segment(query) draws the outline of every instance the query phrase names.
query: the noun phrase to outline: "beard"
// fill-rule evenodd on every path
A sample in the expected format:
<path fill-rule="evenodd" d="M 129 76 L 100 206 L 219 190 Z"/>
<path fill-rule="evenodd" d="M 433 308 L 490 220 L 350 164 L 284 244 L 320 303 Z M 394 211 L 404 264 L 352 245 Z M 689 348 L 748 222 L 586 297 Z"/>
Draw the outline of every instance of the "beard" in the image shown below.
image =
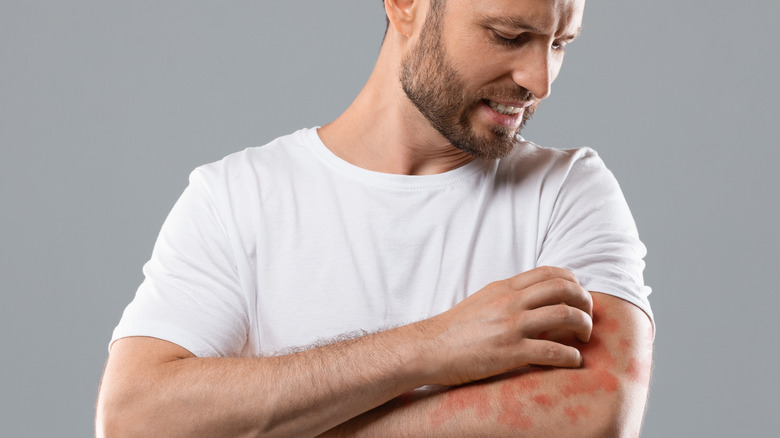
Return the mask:
<path fill-rule="evenodd" d="M 481 89 L 475 94 L 469 92 L 465 82 L 460 76 L 453 63 L 449 60 L 441 40 L 441 19 L 443 7 L 433 2 L 422 29 L 420 41 L 402 61 L 400 80 L 402 88 L 410 101 L 436 130 L 455 147 L 477 158 L 490 159 L 502 158 L 508 155 L 514 147 L 520 132 L 534 112 L 538 104 L 534 104 L 525 108 L 520 126 L 516 128 L 497 126 L 490 127 L 486 133 L 477 133 L 469 118 L 487 99 L 510 101 L 530 101 L 533 95 L 527 90 L 521 87 L 492 86 Z"/>

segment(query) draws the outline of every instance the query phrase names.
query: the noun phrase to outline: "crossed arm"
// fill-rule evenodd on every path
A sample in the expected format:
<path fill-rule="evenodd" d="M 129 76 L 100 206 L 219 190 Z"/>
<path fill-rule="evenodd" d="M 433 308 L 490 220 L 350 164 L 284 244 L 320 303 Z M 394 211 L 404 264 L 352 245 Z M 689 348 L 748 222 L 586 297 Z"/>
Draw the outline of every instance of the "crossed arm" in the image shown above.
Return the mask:
<path fill-rule="evenodd" d="M 582 290 L 570 272 L 555 268 L 539 268 L 487 286 L 449 311 L 427 320 L 379 333 L 286 356 L 262 358 L 197 358 L 177 345 L 151 338 L 124 338 L 113 345 L 100 390 L 97 418 L 97 436 L 237 437 L 264 436 L 368 436 L 630 436 L 638 433 L 648 387 L 652 340 L 649 320 L 639 309 L 617 298 Z M 432 388 L 414 390 L 425 385 L 437 385 Z"/>
<path fill-rule="evenodd" d="M 635 306 L 615 297 L 593 292 L 594 307 L 593 332 L 588 344 L 571 339 L 561 339 L 564 343 L 576 346 L 582 353 L 584 363 L 581 368 L 527 367 L 487 379 L 451 388 L 441 387 L 425 388 L 407 393 L 328 432 L 322 437 L 355 436 L 432 437 L 491 436 L 534 437 L 639 437 L 649 387 L 652 359 L 653 329 L 647 316 Z"/>

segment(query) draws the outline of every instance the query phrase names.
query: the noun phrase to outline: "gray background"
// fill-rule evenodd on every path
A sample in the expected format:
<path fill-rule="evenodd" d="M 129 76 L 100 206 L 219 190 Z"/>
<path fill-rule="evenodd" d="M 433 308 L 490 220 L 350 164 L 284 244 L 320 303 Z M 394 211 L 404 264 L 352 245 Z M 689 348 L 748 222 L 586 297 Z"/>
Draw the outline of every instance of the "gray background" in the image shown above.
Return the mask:
<path fill-rule="evenodd" d="M 366 80 L 378 51 L 384 24 L 380 1 L 108 1 L 2 0 L 0 4 L 0 329 L 0 437 L 85 437 L 92 434 L 93 406 L 111 332 L 142 278 L 141 272 L 161 224 L 194 167 L 302 127 L 327 123 L 346 107 Z M 778 289 L 774 280 L 778 267 L 777 111 L 780 70 L 777 60 L 778 1 L 589 1 L 582 39 L 570 47 L 563 71 L 550 98 L 531 123 L 525 137 L 550 147 L 595 147 L 621 182 L 649 251 L 646 274 L 657 319 L 656 365 L 644 437 L 700 437 L 773 436 L 778 428 Z"/>

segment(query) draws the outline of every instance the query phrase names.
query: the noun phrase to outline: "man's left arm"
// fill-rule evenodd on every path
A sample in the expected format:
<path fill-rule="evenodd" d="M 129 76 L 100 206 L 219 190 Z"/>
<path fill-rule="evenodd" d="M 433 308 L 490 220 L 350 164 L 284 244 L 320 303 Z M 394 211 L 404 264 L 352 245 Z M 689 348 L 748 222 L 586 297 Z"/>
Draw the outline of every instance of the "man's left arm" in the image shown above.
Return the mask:
<path fill-rule="evenodd" d="M 594 302 L 594 324 L 590 342 L 585 344 L 575 340 L 563 340 L 580 348 L 584 361 L 583 367 L 576 369 L 550 368 L 527 368 L 498 377 L 458 387 L 418 389 L 347 422 L 322 436 L 409 437 L 504 436 L 539 437 L 638 437 L 646 405 L 652 362 L 653 328 L 649 318 L 636 306 L 619 298 L 599 293 L 592 293 Z"/>

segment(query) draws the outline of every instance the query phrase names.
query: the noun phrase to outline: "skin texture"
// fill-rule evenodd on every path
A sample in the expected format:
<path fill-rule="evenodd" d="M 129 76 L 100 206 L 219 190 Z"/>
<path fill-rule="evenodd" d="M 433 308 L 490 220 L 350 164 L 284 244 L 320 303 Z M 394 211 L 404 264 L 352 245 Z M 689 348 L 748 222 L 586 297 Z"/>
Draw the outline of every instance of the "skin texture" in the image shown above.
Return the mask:
<path fill-rule="evenodd" d="M 516 436 L 529 437 L 638 436 L 650 381 L 653 335 L 652 327 L 647 317 L 636 307 L 612 296 L 593 292 L 594 307 L 593 328 L 590 343 L 583 343 L 564 333 L 558 333 L 561 342 L 575 346 L 582 352 L 584 363 L 582 368 L 525 367 L 490 379 L 452 388 L 432 388 L 405 395 L 416 401 L 410 404 L 395 400 L 329 432 L 326 436 L 431 436 Z M 635 374 L 632 364 L 643 371 Z"/>
<path fill-rule="evenodd" d="M 622 436 L 639 432 L 650 373 L 652 334 L 649 320 L 639 309 L 620 299 L 583 290 L 571 272 L 555 267 L 542 267 L 487 285 L 445 313 L 410 325 L 285 356 L 256 358 L 198 358 L 179 346 L 158 339 L 138 337 L 119 339 L 112 347 L 99 394 L 96 427 L 98 437 L 163 436 L 167 437 L 340 436 Z M 452 84 L 458 85 L 456 118 L 441 121 L 447 128 L 484 140 L 478 150 L 499 156 L 524 119 L 499 117 L 482 100 L 530 98 L 534 109 L 547 95 L 564 59 L 560 46 L 578 34 L 584 4 L 583 0 L 447 0 L 437 33 L 425 36 L 422 30 L 428 18 L 429 1 L 387 0 L 385 6 L 390 25 L 374 72 L 359 96 L 340 118 L 318 130 L 323 142 L 336 156 L 368 170 L 412 175 L 442 173 L 472 161 L 476 152 L 457 147 L 429 120 L 440 111 L 429 101 L 412 102 L 401 84 L 405 61 L 418 63 L 408 75 L 420 91 L 440 80 L 435 71 L 424 72 L 427 62 L 455 65 L 457 81 L 437 91 L 452 94 Z M 442 49 L 440 60 L 415 58 L 415 49 L 438 41 Z M 432 110 L 424 116 L 421 106 Z"/>

